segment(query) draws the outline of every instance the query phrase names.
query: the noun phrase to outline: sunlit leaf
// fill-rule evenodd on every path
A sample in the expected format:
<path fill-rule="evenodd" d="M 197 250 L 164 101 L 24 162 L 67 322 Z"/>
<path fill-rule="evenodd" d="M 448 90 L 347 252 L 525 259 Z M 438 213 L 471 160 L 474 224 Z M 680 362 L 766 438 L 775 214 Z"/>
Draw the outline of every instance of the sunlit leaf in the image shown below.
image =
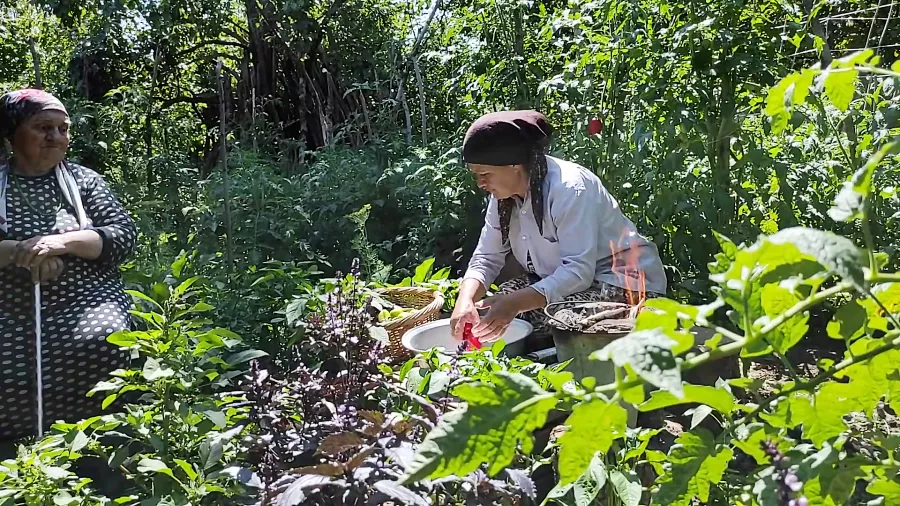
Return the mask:
<path fill-rule="evenodd" d="M 452 474 L 463 476 L 475 470 L 483 463 L 488 463 L 488 473 L 493 476 L 510 464 L 520 445 L 523 452 L 529 452 L 533 445 L 532 432 L 544 425 L 548 413 L 556 404 L 556 399 L 545 392 L 531 379 L 519 374 L 495 373 L 490 383 L 473 383 L 461 384 L 453 393 L 467 403 L 467 407 L 445 414 L 419 447 L 413 464 L 407 468 L 404 483 L 410 483 L 425 478 L 436 478 Z"/>
<path fill-rule="evenodd" d="M 735 403 L 733 395 L 725 389 L 699 385 L 693 385 L 685 383 L 683 387 L 684 395 L 681 399 L 666 391 L 653 391 L 649 400 L 638 406 L 639 411 L 646 412 L 681 404 L 692 403 L 698 403 L 710 406 L 720 413 L 728 414 L 734 409 Z"/>
<path fill-rule="evenodd" d="M 845 67 L 827 71 L 824 83 L 825 93 L 836 107 L 842 111 L 847 111 L 853 98 L 855 91 L 855 84 L 858 73 L 857 69 Z"/>
<path fill-rule="evenodd" d="M 638 375 L 651 384 L 668 391 L 679 398 L 684 396 L 681 380 L 680 368 L 672 351 L 677 342 L 660 329 L 633 332 L 623 338 L 618 339 L 607 345 L 602 349 L 592 353 L 590 359 L 611 360 L 619 367 L 630 366 Z"/>
<path fill-rule="evenodd" d="M 145 379 L 149 381 L 154 381 L 160 379 L 172 377 L 175 373 L 173 369 L 167 366 L 160 364 L 157 360 L 152 357 L 147 357 L 143 369 L 142 374 Z"/>
<path fill-rule="evenodd" d="M 862 218 L 865 210 L 865 202 L 869 199 L 873 189 L 873 180 L 875 171 L 884 159 L 900 151 L 900 142 L 893 142 L 885 145 L 870 157 L 864 166 L 855 172 L 849 181 L 844 182 L 836 198 L 833 206 L 828 212 L 829 216 L 836 221 L 850 221 Z"/>
<path fill-rule="evenodd" d="M 627 474 L 617 470 L 612 470 L 609 474 L 609 480 L 610 484 L 615 491 L 616 495 L 623 506 L 639 506 L 642 494 L 642 486 L 639 478 L 634 471 L 628 471 Z"/>
<path fill-rule="evenodd" d="M 559 440 L 560 449 L 558 466 L 561 484 L 565 485 L 578 479 L 585 471 L 596 453 L 605 454 L 616 439 L 624 438 L 627 424 L 627 411 L 617 403 L 610 403 L 602 399 L 594 399 L 575 406 L 566 423 L 569 428 Z"/>
<path fill-rule="evenodd" d="M 809 328 L 808 324 L 809 314 L 805 312 L 796 315 L 786 320 L 779 326 L 763 337 L 778 353 L 785 354 L 805 336 Z M 776 284 L 768 284 L 763 287 L 761 293 L 761 305 L 767 317 L 765 323 L 775 319 L 800 302 L 800 298 L 792 291 Z"/>
<path fill-rule="evenodd" d="M 594 504 L 594 501 L 607 482 L 607 472 L 599 453 L 595 454 L 592 458 L 581 476 L 574 481 L 572 489 L 574 494 L 575 506 L 590 506 Z"/>
<path fill-rule="evenodd" d="M 659 479 L 660 489 L 652 504 L 672 506 L 689 506 L 695 497 L 704 503 L 708 501 L 711 486 L 720 482 L 734 452 L 728 447 L 718 447 L 711 433 L 701 428 L 691 432 L 685 432 L 676 440 L 676 444 L 669 450 L 668 459 L 673 465 L 671 472 Z"/>

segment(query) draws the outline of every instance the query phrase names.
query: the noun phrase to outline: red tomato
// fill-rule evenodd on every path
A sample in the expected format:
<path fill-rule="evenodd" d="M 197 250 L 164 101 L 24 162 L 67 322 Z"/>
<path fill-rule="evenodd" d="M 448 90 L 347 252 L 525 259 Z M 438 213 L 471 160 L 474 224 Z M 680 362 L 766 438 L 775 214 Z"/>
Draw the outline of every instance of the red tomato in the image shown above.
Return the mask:
<path fill-rule="evenodd" d="M 603 128 L 603 124 L 601 119 L 597 118 L 593 118 L 589 121 L 588 128 L 588 135 L 597 135 L 601 133 Z"/>

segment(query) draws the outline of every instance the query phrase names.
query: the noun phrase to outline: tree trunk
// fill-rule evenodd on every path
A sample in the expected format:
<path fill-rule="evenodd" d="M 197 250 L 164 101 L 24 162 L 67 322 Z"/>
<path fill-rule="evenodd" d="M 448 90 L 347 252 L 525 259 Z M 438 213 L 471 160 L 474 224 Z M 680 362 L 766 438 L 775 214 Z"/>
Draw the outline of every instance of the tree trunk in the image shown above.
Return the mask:
<path fill-rule="evenodd" d="M 226 257 L 227 267 L 230 272 L 233 268 L 234 264 L 233 235 L 233 229 L 231 211 L 231 199 L 230 176 L 228 168 L 227 151 L 226 114 L 226 103 L 224 77 L 222 59 L 217 62 L 216 73 L 219 87 L 221 156 L 224 186 L 224 202 L 225 214 L 224 218 L 226 231 Z"/>
<path fill-rule="evenodd" d="M 425 95 L 424 84 L 421 70 L 418 61 L 418 57 L 414 57 L 412 61 L 417 82 L 419 98 L 421 118 L 421 126 L 422 146 L 426 147 L 428 142 L 427 137 L 427 113 Z"/>
<path fill-rule="evenodd" d="M 36 46 L 36 41 L 31 37 L 29 40 L 29 46 L 32 59 L 34 74 L 34 82 L 33 87 L 39 89 L 43 89 L 43 85 L 42 81 L 40 56 Z"/>

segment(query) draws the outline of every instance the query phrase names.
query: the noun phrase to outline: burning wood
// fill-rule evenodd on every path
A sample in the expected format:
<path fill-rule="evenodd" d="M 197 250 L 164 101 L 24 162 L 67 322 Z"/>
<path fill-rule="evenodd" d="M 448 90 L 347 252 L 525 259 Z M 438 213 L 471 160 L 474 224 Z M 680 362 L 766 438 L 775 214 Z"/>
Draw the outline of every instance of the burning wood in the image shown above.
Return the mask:
<path fill-rule="evenodd" d="M 618 307 L 604 310 L 586 317 L 580 321 L 580 325 L 585 326 L 604 319 L 612 318 L 630 310 L 628 306 Z"/>
<path fill-rule="evenodd" d="M 611 240 L 609 244 L 611 255 L 611 270 L 620 280 L 619 286 L 624 288 L 625 302 L 599 302 L 565 303 L 557 310 L 551 312 L 549 306 L 547 312 L 555 323 L 567 330 L 601 334 L 630 332 L 634 328 L 634 324 L 646 301 L 646 277 L 639 264 L 639 252 L 632 247 L 622 252 L 621 245 L 626 236 L 624 232 L 618 243 Z"/>

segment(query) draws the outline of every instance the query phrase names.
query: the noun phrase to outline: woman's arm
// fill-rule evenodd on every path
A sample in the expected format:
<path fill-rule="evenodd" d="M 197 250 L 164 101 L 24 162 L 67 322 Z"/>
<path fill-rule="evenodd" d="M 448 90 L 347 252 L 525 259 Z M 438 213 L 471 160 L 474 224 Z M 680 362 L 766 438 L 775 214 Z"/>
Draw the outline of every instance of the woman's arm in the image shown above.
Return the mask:
<path fill-rule="evenodd" d="M 5 268 L 14 263 L 17 241 L 9 240 L 0 241 L 0 269 Z"/>
<path fill-rule="evenodd" d="M 73 236 L 71 243 L 72 254 L 83 256 L 78 253 L 92 254 L 97 253 L 96 257 L 83 257 L 119 265 L 135 251 L 137 238 L 137 230 L 133 220 L 100 175 L 83 168 L 86 173 L 85 182 L 82 193 L 84 197 L 85 212 L 92 221 L 94 226 L 92 230 L 79 232 L 80 236 Z"/>
<path fill-rule="evenodd" d="M 510 250 L 509 242 L 503 243 L 499 220 L 499 205 L 495 198 L 491 196 L 485 218 L 485 222 L 475 251 L 470 261 L 466 272 L 463 277 L 464 280 L 473 279 L 479 282 L 481 288 L 471 288 L 463 293 L 462 286 L 458 299 L 465 295 L 467 301 L 476 300 L 484 296 L 486 290 L 499 274 L 505 263 L 506 257 Z M 476 298 L 467 298 L 471 296 Z"/>

